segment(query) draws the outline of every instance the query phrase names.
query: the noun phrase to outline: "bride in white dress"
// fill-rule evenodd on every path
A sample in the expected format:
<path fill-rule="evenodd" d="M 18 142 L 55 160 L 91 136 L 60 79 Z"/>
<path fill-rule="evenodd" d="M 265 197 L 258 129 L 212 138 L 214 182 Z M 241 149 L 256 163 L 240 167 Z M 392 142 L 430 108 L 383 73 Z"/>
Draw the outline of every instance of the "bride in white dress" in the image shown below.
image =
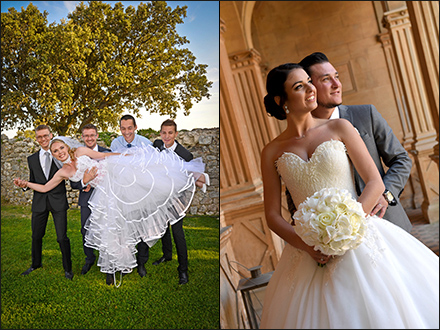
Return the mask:
<path fill-rule="evenodd" d="M 261 164 L 263 179 L 265 215 L 269 228 L 286 241 L 285 248 L 267 287 L 264 300 L 260 328 L 288 329 L 377 329 L 382 328 L 439 329 L 439 267 L 438 256 L 410 234 L 393 224 L 376 216 L 368 216 L 366 233 L 361 244 L 340 256 L 329 256 L 306 244 L 295 231 L 295 225 L 291 225 L 281 216 L 281 178 L 290 192 L 294 203 L 298 206 L 316 192 L 324 188 L 347 189 L 361 205 L 365 214 L 369 214 L 384 190 L 384 185 L 363 141 L 350 123 L 344 119 L 324 120 L 313 117 L 310 112 L 317 107 L 316 90 L 306 72 L 299 65 L 290 63 L 275 68 L 268 74 L 267 83 L 268 95 L 264 98 L 267 112 L 278 119 L 287 119 L 287 129 L 267 145 L 262 151 Z M 366 185 L 361 195 L 357 196 L 353 178 L 352 165 L 356 168 Z"/>
<path fill-rule="evenodd" d="M 53 178 L 44 185 L 33 183 L 18 179 L 13 180 L 16 185 L 33 189 L 40 192 L 47 192 L 55 187 L 63 180 L 69 179 L 75 182 L 83 179 L 85 172 L 92 180 L 87 183 L 95 188 L 89 200 L 91 214 L 86 223 L 87 234 L 85 238 L 85 245 L 99 251 L 98 265 L 103 273 L 114 273 L 118 271 L 129 273 L 137 266 L 136 257 L 136 244 L 142 240 L 151 247 L 163 236 L 169 224 L 174 224 L 182 218 L 190 205 L 195 192 L 195 183 L 194 172 L 204 173 L 204 165 L 200 158 L 187 163 L 174 153 L 163 153 L 151 146 L 128 149 L 121 153 L 106 153 L 94 151 L 67 137 L 56 137 L 51 141 L 50 148 L 54 157 L 64 164 L 56 173 Z"/>

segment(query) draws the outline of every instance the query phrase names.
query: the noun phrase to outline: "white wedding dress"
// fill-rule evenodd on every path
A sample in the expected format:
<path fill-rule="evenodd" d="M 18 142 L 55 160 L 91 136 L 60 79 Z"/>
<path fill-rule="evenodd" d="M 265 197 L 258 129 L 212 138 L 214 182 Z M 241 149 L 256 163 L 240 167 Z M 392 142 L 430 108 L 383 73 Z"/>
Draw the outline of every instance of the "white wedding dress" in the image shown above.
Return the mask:
<path fill-rule="evenodd" d="M 75 182 L 82 179 L 86 170 L 96 166 L 98 170 L 98 176 L 89 183 L 95 188 L 89 200 L 91 214 L 87 220 L 85 227 L 87 231 L 85 238 L 85 245 L 99 251 L 99 258 L 97 264 L 103 273 L 113 273 L 120 271 L 127 273 L 137 266 L 136 257 L 136 244 L 142 240 L 151 247 L 163 236 L 169 224 L 173 224 L 183 218 L 194 196 L 195 188 L 194 172 L 204 172 L 205 166 L 200 157 L 187 163 L 173 152 L 162 152 L 151 146 L 129 148 L 120 155 L 110 156 L 98 161 L 84 155 L 77 158 L 77 171 L 70 179 Z"/>
<path fill-rule="evenodd" d="M 261 319 L 260 328 L 291 329 L 439 329 L 439 257 L 414 237 L 399 227 L 377 216 L 367 217 L 368 223 L 367 237 L 357 249 L 346 252 L 343 256 L 331 258 L 325 266 L 321 267 L 305 252 L 287 244 L 266 289 Z M 290 192 L 296 206 L 322 188 L 336 187 L 348 189 L 357 198 L 351 167 L 343 142 L 331 140 L 325 142 L 318 146 L 310 159 L 306 162 L 293 153 L 284 153 L 276 162 L 277 169 Z"/>

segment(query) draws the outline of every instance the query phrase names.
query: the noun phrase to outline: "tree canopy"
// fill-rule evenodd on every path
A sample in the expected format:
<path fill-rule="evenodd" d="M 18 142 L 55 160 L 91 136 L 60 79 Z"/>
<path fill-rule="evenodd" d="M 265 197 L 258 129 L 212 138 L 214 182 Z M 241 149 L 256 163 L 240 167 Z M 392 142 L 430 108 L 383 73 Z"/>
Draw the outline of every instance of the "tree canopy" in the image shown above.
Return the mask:
<path fill-rule="evenodd" d="M 1 13 L 1 44 L 2 54 L 1 83 L 1 129 L 24 129 L 41 124 L 49 124 L 54 132 L 63 135 L 76 134 L 85 124 L 92 123 L 102 130 L 118 127 L 118 122 L 121 115 L 128 112 L 140 116 L 139 109 L 145 107 L 148 111 L 175 118 L 178 109 L 182 109 L 187 116 L 193 104 L 211 96 L 208 91 L 212 84 L 206 77 L 207 64 L 196 64 L 196 58 L 190 50 L 183 46 L 189 42 L 185 36 L 178 36 L 176 25 L 181 24 L 186 16 L 186 6 L 171 9 L 165 1 L 153 1 L 141 4 L 136 8 L 132 6 L 125 8 L 121 2 L 112 6 L 101 1 L 89 1 L 87 5 L 82 2 L 60 23 L 48 23 L 46 10 L 42 13 L 31 3 L 19 13 L 12 7 L 6 13 Z"/>

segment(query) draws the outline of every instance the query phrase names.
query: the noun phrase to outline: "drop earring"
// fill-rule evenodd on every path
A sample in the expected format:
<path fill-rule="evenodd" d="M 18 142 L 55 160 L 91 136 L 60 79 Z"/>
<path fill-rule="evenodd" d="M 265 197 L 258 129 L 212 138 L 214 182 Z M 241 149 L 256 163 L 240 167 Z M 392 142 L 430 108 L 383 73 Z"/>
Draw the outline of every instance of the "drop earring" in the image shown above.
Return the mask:
<path fill-rule="evenodd" d="M 283 108 L 285 108 L 285 113 L 287 114 L 291 113 L 290 112 L 287 107 L 287 105 Z"/>

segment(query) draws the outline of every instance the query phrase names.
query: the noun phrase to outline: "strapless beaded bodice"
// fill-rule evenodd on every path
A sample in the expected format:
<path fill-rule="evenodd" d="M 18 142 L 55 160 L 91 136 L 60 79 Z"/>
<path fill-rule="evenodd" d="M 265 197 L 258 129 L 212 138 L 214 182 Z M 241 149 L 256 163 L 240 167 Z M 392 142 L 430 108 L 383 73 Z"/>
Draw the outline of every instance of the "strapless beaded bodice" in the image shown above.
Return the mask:
<path fill-rule="evenodd" d="M 346 189 L 357 199 L 353 176 L 353 170 L 349 159 L 346 153 L 345 145 L 341 141 L 335 140 L 330 140 L 322 143 L 317 147 L 309 160 L 305 161 L 295 154 L 290 152 L 285 152 L 277 159 L 276 164 L 277 169 L 292 197 L 293 202 L 297 206 L 307 198 L 323 188 L 341 188 Z"/>
<path fill-rule="evenodd" d="M 94 187 L 96 187 L 102 180 L 107 173 L 106 167 L 107 163 L 106 159 L 100 160 L 99 161 L 92 159 L 89 156 L 83 155 L 77 158 L 77 162 L 76 164 L 77 170 L 73 176 L 68 179 L 75 181 L 79 181 L 83 179 L 84 174 L 87 169 L 91 169 L 92 167 L 96 167 L 98 171 L 97 173 L 97 177 L 87 183 Z"/>

